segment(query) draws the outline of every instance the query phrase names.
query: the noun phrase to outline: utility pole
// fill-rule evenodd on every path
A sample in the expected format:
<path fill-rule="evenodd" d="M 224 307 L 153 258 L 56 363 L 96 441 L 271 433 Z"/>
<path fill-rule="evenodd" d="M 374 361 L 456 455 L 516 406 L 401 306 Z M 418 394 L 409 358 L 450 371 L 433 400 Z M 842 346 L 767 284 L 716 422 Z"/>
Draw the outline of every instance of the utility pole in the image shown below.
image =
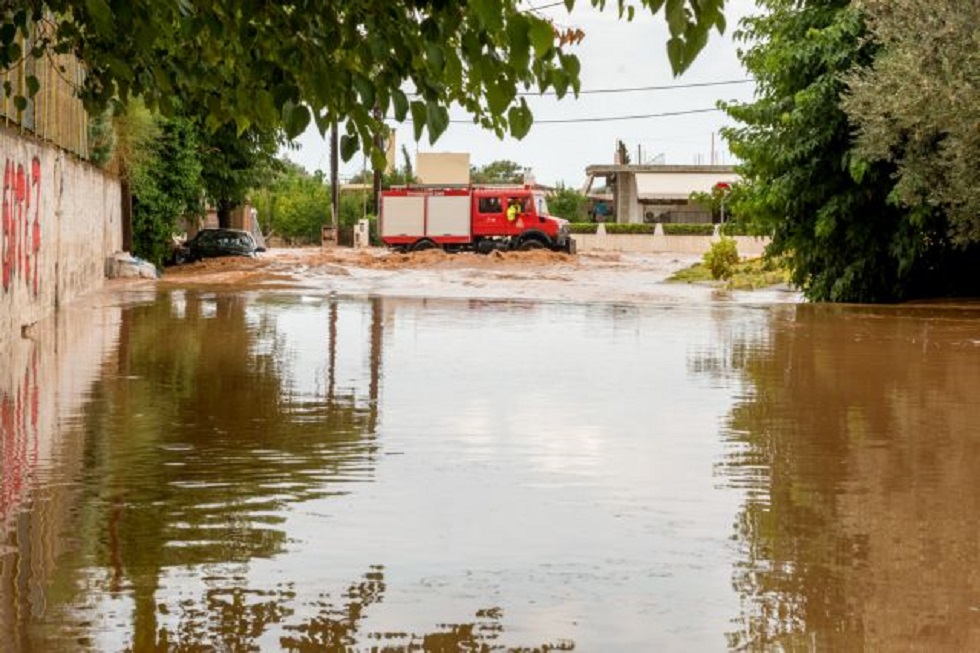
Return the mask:
<path fill-rule="evenodd" d="M 376 217 L 380 214 L 381 201 L 382 179 L 383 170 L 374 166 L 373 175 L 373 187 L 372 191 L 373 203 L 373 210 Z M 382 135 L 380 130 L 375 133 L 374 140 L 374 146 L 377 150 L 381 151 L 384 144 Z M 376 119 L 381 120 L 382 116 L 380 108 L 376 106 L 373 111 Z"/>
<path fill-rule="evenodd" d="M 335 231 L 339 226 L 339 157 L 338 134 L 338 125 L 335 120 L 331 125 L 330 144 L 330 162 L 331 196 L 331 226 Z"/>

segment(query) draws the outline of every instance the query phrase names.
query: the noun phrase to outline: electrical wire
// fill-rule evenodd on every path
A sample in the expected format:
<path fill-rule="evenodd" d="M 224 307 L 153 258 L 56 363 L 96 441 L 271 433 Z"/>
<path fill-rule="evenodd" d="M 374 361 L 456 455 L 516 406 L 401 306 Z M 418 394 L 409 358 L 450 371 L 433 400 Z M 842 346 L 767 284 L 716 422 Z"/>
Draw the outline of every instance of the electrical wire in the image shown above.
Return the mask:
<path fill-rule="evenodd" d="M 732 80 L 721 80 L 702 82 L 696 82 L 680 84 L 656 85 L 635 87 L 605 88 L 580 90 L 578 95 L 627 93 L 636 92 L 681 90 L 686 89 L 752 83 L 755 79 L 734 79 Z M 555 96 L 555 91 L 547 91 L 543 93 L 527 91 L 516 93 L 520 97 L 532 97 Z M 406 93 L 411 97 L 417 97 L 421 94 L 416 92 Z M 574 97 L 573 93 L 567 92 L 565 97 Z"/>
<path fill-rule="evenodd" d="M 647 114 L 628 115 L 624 116 L 590 117 L 561 119 L 552 119 L 534 120 L 533 125 L 607 122 L 636 120 L 698 114 L 719 111 L 721 110 L 717 108 L 687 110 Z M 476 124 L 469 120 L 450 120 L 450 124 Z"/>
<path fill-rule="evenodd" d="M 579 95 L 624 93 L 631 92 L 659 91 L 681 89 L 708 87 L 739 84 L 754 82 L 756 80 L 750 79 L 738 79 L 736 80 L 726 80 L 667 85 L 635 87 L 607 88 L 584 90 L 579 91 Z M 516 95 L 529 97 L 544 96 L 553 96 L 557 94 L 553 91 L 549 91 L 544 93 L 524 92 L 520 92 Z"/>
<path fill-rule="evenodd" d="M 561 5 L 565 5 L 564 0 L 560 0 L 560 1 L 538 6 L 528 8 L 524 11 L 532 12 L 536 12 L 541 10 L 550 8 Z"/>

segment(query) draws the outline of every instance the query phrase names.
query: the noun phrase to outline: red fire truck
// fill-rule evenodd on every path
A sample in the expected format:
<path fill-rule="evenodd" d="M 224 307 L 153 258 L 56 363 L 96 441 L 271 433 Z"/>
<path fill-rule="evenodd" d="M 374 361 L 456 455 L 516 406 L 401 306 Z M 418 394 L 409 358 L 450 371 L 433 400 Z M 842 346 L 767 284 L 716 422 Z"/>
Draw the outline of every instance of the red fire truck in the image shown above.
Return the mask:
<path fill-rule="evenodd" d="M 387 246 L 403 251 L 441 248 L 447 251 L 473 250 L 486 253 L 495 249 L 512 250 L 527 250 L 544 248 L 571 253 L 575 253 L 575 241 L 571 238 L 567 220 L 549 214 L 545 194 L 529 186 L 521 187 L 469 187 L 447 188 L 413 187 L 397 188 L 382 192 L 380 219 L 380 238 Z"/>

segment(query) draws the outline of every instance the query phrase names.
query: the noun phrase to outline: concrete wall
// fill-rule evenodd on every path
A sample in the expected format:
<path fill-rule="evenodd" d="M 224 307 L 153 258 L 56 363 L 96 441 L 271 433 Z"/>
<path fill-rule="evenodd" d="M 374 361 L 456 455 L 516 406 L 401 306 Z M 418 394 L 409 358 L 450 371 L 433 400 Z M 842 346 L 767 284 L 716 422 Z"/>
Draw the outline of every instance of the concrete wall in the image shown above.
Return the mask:
<path fill-rule="evenodd" d="M 105 258 L 121 248 L 121 207 L 119 182 L 101 170 L 61 150 L 20 135 L 12 130 L 0 128 L 0 154 L 3 166 L 2 219 L 0 228 L 0 353 L 21 335 L 22 326 L 32 324 L 84 293 L 100 287 L 105 279 Z"/>
<path fill-rule="evenodd" d="M 702 254 L 708 251 L 712 243 L 719 239 L 713 236 L 677 235 L 671 236 L 660 234 L 659 229 L 657 234 L 573 234 L 578 252 L 583 253 L 594 251 L 610 251 L 628 253 L 669 253 Z M 738 251 L 742 257 L 759 257 L 769 243 L 769 239 L 746 236 L 734 236 Z"/>
<path fill-rule="evenodd" d="M 617 175 L 614 187 L 614 205 L 616 209 L 616 222 L 625 224 L 642 222 L 636 184 L 636 175 L 624 172 Z"/>

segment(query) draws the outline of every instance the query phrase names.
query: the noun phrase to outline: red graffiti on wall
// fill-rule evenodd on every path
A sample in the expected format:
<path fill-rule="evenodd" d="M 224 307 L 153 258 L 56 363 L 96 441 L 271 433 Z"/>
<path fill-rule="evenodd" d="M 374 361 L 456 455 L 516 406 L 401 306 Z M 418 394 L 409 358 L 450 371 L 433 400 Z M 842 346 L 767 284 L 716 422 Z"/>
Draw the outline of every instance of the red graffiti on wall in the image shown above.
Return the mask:
<path fill-rule="evenodd" d="M 41 167 L 39 158 L 34 157 L 28 168 L 7 158 L 4 168 L 2 198 L 2 230 L 0 234 L 0 267 L 2 271 L 2 289 L 8 293 L 18 277 L 36 297 L 39 291 L 39 254 L 41 247 Z"/>
<path fill-rule="evenodd" d="M 35 350 L 24 376 L 23 383 L 17 385 L 10 392 L 0 391 L 0 525 L 15 512 L 22 503 L 30 481 L 38 464 L 38 432 L 39 390 L 37 370 L 37 353 Z"/>

